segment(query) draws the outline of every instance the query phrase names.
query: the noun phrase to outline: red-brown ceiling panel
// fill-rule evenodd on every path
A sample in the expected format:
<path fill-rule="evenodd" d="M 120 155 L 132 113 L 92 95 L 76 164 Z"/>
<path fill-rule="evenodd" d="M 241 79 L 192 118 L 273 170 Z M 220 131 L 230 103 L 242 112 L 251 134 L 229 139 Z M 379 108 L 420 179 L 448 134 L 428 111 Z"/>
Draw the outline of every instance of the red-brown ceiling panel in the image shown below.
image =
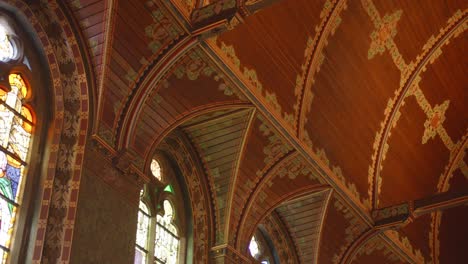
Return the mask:
<path fill-rule="evenodd" d="M 434 260 L 431 259 L 431 254 L 430 241 L 429 237 L 431 229 L 431 223 L 432 219 L 431 214 L 427 214 L 417 218 L 413 221 L 399 230 L 402 237 L 407 237 L 409 242 L 416 251 L 420 251 L 426 262 L 430 262 Z"/>
<path fill-rule="evenodd" d="M 143 76 L 146 69 L 162 52 L 184 33 L 182 28 L 165 8 L 155 1 L 119 1 L 114 6 L 115 10 L 112 18 L 113 34 L 108 46 L 106 64 L 103 71 L 104 77 L 102 96 L 100 102 L 102 106 L 99 113 L 100 121 L 98 132 L 109 145 L 114 146 L 117 125 L 128 101 L 131 97 L 132 91 Z"/>
<path fill-rule="evenodd" d="M 438 237 L 440 249 L 439 256 L 439 263 L 463 263 L 467 258 L 468 232 L 468 215 L 468 206 L 465 205 L 445 210 L 442 214 Z"/>
<path fill-rule="evenodd" d="M 429 5 L 427 1 L 422 0 L 408 1 L 395 0 L 391 1 L 378 1 L 374 0 L 375 5 L 381 16 L 390 15 L 397 11 L 401 10 L 401 17 L 397 23 L 398 33 L 395 37 L 395 43 L 398 47 L 400 52 L 407 63 L 410 61 L 415 60 L 417 56 L 421 54 L 423 47 L 428 39 L 433 35 L 437 35 L 439 31 L 456 12 L 464 11 L 468 6 L 467 2 L 463 0 L 431 1 Z"/>
<path fill-rule="evenodd" d="M 426 116 L 414 99 L 409 98 L 401 110 L 401 116 L 396 127 L 393 131 L 388 143 L 389 147 L 380 177 L 381 177 L 381 192 L 379 196 L 379 207 L 384 207 L 394 205 L 406 201 L 423 198 L 431 195 L 437 192 L 437 186 L 439 178 L 449 160 L 449 152 L 441 140 L 437 138 L 425 144 L 421 144 L 424 128 L 424 123 Z"/>
<path fill-rule="evenodd" d="M 368 229 L 367 225 L 358 218 L 347 206 L 342 199 L 338 198 L 336 194 L 333 194 L 329 202 L 322 228 L 320 241 L 318 263 L 339 263 L 348 247 L 362 234 Z"/>
<path fill-rule="evenodd" d="M 309 41 L 316 33 L 316 29 L 321 19 L 325 19 L 321 14 L 322 10 L 331 8 L 331 3 L 326 4 L 322 1 L 293 0 L 295 1 L 280 1 L 248 18 L 234 29 L 223 34 L 216 40 L 219 47 L 226 46 L 233 48 L 236 55 L 240 62 L 239 67 L 255 71 L 250 77 L 261 84 L 262 95 L 269 103 L 273 104 L 280 115 L 285 116 L 292 122 L 298 108 L 298 99 L 295 89 L 298 76 L 302 74 L 302 66 L 305 62 L 305 51 Z"/>
<path fill-rule="evenodd" d="M 361 1 L 350 1 L 347 8 L 341 14 L 342 20 L 334 35 L 328 40 L 328 44 L 323 53 L 324 59 L 311 90 L 313 97 L 305 128 L 315 151 L 323 148 L 332 166 L 338 166 L 349 183 L 354 184 L 362 201 L 371 199 L 368 194 L 370 187 L 369 180 L 373 178 L 369 168 L 374 154 L 374 142 L 384 117 L 384 112 L 388 102 L 399 85 L 400 77 L 400 72 L 393 62 L 391 56 L 387 53 L 369 58 L 368 54 L 371 46 L 371 33 L 375 30 L 374 26 Z"/>

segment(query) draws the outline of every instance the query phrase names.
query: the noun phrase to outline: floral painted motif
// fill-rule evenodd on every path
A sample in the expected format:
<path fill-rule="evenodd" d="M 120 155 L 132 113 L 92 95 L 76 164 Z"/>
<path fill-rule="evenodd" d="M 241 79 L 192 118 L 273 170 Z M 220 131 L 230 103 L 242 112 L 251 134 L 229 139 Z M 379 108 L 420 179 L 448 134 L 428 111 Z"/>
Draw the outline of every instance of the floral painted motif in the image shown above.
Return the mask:
<path fill-rule="evenodd" d="M 159 51 L 163 45 L 165 43 L 169 40 L 177 38 L 183 31 L 165 15 L 162 10 L 151 1 L 147 1 L 147 6 L 153 9 L 152 13 L 153 23 L 145 28 L 145 35 L 151 39 L 148 46 L 154 54 Z"/>
<path fill-rule="evenodd" d="M 402 12 L 403 11 L 399 10 L 391 15 L 385 15 L 383 19 L 378 23 L 376 30 L 371 33 L 371 38 L 372 42 L 368 51 L 368 59 L 372 59 L 376 54 L 381 54 L 385 51 L 386 47 L 388 48 L 391 44 L 391 42 L 397 33 L 396 27 L 398 22 L 401 17 Z"/>
<path fill-rule="evenodd" d="M 220 74 L 216 67 L 212 65 L 209 61 L 210 61 L 202 51 L 198 49 L 194 49 L 185 56 L 184 63 L 182 63 L 174 70 L 174 74 L 178 79 L 187 78 L 190 80 L 196 80 L 203 76 L 212 78 L 219 83 L 218 89 L 228 96 L 236 95 L 240 100 L 244 99 L 244 96 L 230 85 L 225 79 L 224 75 Z"/>
<path fill-rule="evenodd" d="M 385 263 L 404 263 L 405 261 L 406 260 L 401 259 L 398 254 L 397 254 L 381 239 L 377 236 L 375 236 L 362 246 L 353 258 L 353 262 L 357 260 L 361 256 L 367 256 L 372 254 L 377 251 L 383 252 L 381 253 L 385 258 Z"/>
<path fill-rule="evenodd" d="M 269 125 L 266 122 L 263 117 L 258 117 L 262 123 L 259 128 L 263 135 L 268 138 L 269 144 L 265 146 L 263 151 L 266 156 L 264 160 L 265 164 L 271 165 L 280 157 L 286 154 L 292 150 L 292 147 L 289 146 L 289 144 L 285 144 L 285 141 L 277 134 L 275 130 L 271 129 Z M 257 172 L 257 175 L 263 175 L 263 170 Z"/>
<path fill-rule="evenodd" d="M 423 144 L 427 143 L 428 140 L 434 138 L 437 133 L 437 131 L 441 126 L 445 120 L 445 113 L 449 105 L 449 100 L 444 101 L 441 105 L 436 105 L 428 114 L 428 119 L 425 121 L 424 126 L 425 128 L 423 136 L 422 141 Z"/>

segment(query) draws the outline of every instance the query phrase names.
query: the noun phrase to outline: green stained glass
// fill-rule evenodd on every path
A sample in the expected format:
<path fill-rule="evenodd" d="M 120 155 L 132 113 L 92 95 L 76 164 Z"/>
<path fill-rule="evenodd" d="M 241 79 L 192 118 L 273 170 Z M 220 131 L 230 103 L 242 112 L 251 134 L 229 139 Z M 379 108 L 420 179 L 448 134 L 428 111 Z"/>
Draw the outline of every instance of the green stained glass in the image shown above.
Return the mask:
<path fill-rule="evenodd" d="M 174 190 L 172 186 L 173 185 L 167 185 L 164 190 L 166 192 L 168 192 L 174 194 Z"/>

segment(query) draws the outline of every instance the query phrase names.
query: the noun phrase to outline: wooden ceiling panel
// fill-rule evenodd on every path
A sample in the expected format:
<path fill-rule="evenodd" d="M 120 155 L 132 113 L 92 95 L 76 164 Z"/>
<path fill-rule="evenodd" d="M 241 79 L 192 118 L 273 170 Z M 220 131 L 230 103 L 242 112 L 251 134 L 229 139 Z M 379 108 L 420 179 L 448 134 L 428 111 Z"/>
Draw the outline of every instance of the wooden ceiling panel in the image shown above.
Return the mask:
<path fill-rule="evenodd" d="M 318 246 L 320 238 L 320 233 L 324 214 L 327 207 L 328 198 L 330 194 L 330 190 L 304 197 L 284 204 L 275 209 L 275 210 L 281 218 L 283 223 L 286 225 L 297 248 L 300 261 L 300 263 L 317 263 L 318 250 Z"/>
<path fill-rule="evenodd" d="M 371 199 L 368 195 L 369 185 L 369 167 L 372 161 L 374 141 L 377 133 L 380 129 L 387 103 L 399 85 L 400 73 L 394 64 L 390 55 L 386 54 L 369 58 L 368 56 L 371 40 L 370 36 L 375 28 L 361 1 L 350 1 L 346 10 L 341 13 L 342 20 L 334 35 L 328 40 L 328 44 L 324 51 L 324 60 L 312 86 L 313 99 L 305 127 L 307 133 L 315 150 L 323 149 L 332 166 L 340 167 L 344 177 L 354 184 L 362 200 Z"/>
<path fill-rule="evenodd" d="M 401 116 L 399 119 L 397 129 L 394 130 L 388 142 L 389 147 L 386 156 L 381 174 L 381 191 L 379 197 L 379 207 L 386 207 L 406 201 L 423 198 L 431 195 L 437 192 L 437 185 L 440 177 L 449 161 L 449 152 L 439 137 L 425 144 L 421 144 L 424 131 L 424 122 L 427 117 L 415 100 L 407 100 L 401 111 Z"/>
<path fill-rule="evenodd" d="M 340 263 L 342 257 L 346 250 L 351 244 L 356 239 L 367 230 L 366 224 L 359 219 L 336 194 L 333 193 L 330 201 L 328 205 L 321 233 L 318 263 Z"/>
<path fill-rule="evenodd" d="M 467 2 L 463 0 L 434 1 L 429 4 L 424 0 L 406 1 L 395 0 L 391 1 L 374 1 L 376 6 L 382 17 L 393 14 L 401 9 L 401 17 L 397 23 L 398 33 L 395 37 L 395 42 L 406 61 L 414 60 L 420 53 L 427 40 L 433 35 L 437 34 L 439 29 L 445 25 L 447 20 L 457 12 L 465 10 L 468 6 Z"/>
<path fill-rule="evenodd" d="M 239 25 L 235 29 L 222 34 L 217 40 L 218 46 L 232 46 L 240 62 L 241 66 L 255 71 L 251 77 L 257 79 L 264 91 L 264 95 L 271 103 L 276 105 L 280 115 L 295 115 L 295 108 L 298 107 L 296 93 L 295 89 L 298 76 L 302 74 L 302 66 L 305 62 L 304 54 L 307 45 L 312 44 L 307 42 L 316 34 L 315 30 L 321 19 L 321 13 L 324 8 L 324 1 L 291 0 L 293 1 L 280 1 L 250 17 L 246 18 L 245 22 Z"/>
<path fill-rule="evenodd" d="M 240 226 L 243 226 L 247 223 L 254 223 L 258 224 L 269 212 L 278 206 L 283 202 L 304 194 L 323 189 L 323 182 L 316 173 L 310 170 L 305 162 L 300 156 L 292 154 L 279 163 L 265 179 L 265 183 L 261 185 L 256 191 L 250 202 L 250 206 L 241 219 Z M 248 245 L 249 237 L 253 232 L 256 225 L 245 227 L 244 232 L 239 234 L 238 242 L 240 246 Z"/>
<path fill-rule="evenodd" d="M 133 90 L 139 83 L 149 65 L 176 39 L 183 35 L 184 31 L 168 11 L 158 1 L 119 1 L 115 4 L 112 16 L 113 34 L 108 46 L 106 64 L 103 73 L 104 79 L 99 117 L 98 133 L 110 146 L 114 145 L 120 118 L 124 111 L 128 100 L 132 98 Z"/>
<path fill-rule="evenodd" d="M 237 163 L 240 159 L 243 144 L 252 118 L 253 109 L 238 109 L 230 112 L 218 115 L 202 122 L 183 124 L 182 129 L 187 134 L 197 150 L 203 163 L 210 182 L 211 192 L 215 195 L 214 204 L 216 211 L 216 224 L 217 228 L 216 243 L 223 243 L 225 231 L 226 221 L 230 208 L 229 203 L 235 178 L 237 171 Z"/>
<path fill-rule="evenodd" d="M 144 157 L 151 149 L 163 136 L 182 122 L 187 118 L 210 112 L 210 109 L 216 109 L 225 106 L 227 108 L 234 104 L 242 104 L 247 105 L 244 100 L 239 98 L 233 90 L 232 85 L 224 80 L 223 76 L 217 73 L 218 71 L 214 65 L 208 62 L 208 58 L 204 54 L 199 48 L 194 48 L 192 51 L 188 52 L 172 70 L 165 79 L 152 89 L 151 93 L 143 106 L 137 121 L 138 125 L 133 132 L 134 136 L 131 145 L 135 151 Z"/>
<path fill-rule="evenodd" d="M 448 188 L 450 192 L 460 192 L 464 191 L 468 189 L 468 173 L 467 168 L 465 165 L 464 169 L 459 168 L 454 170 L 453 175 L 450 179 L 449 184 L 449 188 Z M 463 162 L 466 164 L 467 160 Z"/>
<path fill-rule="evenodd" d="M 95 80 L 99 80 L 102 73 L 102 63 L 105 29 L 105 18 L 107 10 L 107 1 L 97 0 L 67 0 L 66 3 L 72 11 L 74 16 L 80 27 L 82 34 L 85 39 L 93 67 L 94 73 Z"/>
<path fill-rule="evenodd" d="M 449 209 L 443 212 L 439 230 L 438 245 L 440 246 L 439 259 L 439 263 L 460 263 L 466 260 L 467 253 L 466 252 L 466 245 L 468 245 L 468 225 L 465 224 L 468 223 L 468 207 L 467 205 Z"/>
<path fill-rule="evenodd" d="M 247 140 L 246 141 L 241 159 L 234 189 L 233 205 L 230 220 L 230 234 L 234 234 L 237 229 L 243 213 L 247 210 L 246 206 L 251 199 L 254 191 L 259 188 L 265 183 L 266 175 L 275 164 L 288 153 L 292 151 L 292 149 L 265 120 L 265 118 L 257 115 L 252 122 Z M 235 236 L 231 236 L 230 239 L 235 239 Z"/>
<path fill-rule="evenodd" d="M 387 264 L 396 263 L 408 263 L 399 257 L 400 256 L 395 253 L 385 241 L 378 236 L 371 239 L 362 246 L 356 254 L 353 259 L 351 263 L 356 264 L 368 264 L 383 263 Z"/>
<path fill-rule="evenodd" d="M 460 60 L 460 54 L 466 54 L 468 45 L 468 40 L 466 33 L 462 33 L 459 37 L 454 38 L 442 48 L 442 53 L 436 58 L 432 64 L 428 65 L 427 70 L 421 74 L 420 88 L 428 102 L 434 108 L 439 105 L 443 105 L 447 101 L 448 105 L 445 112 L 441 112 L 439 119 L 436 118 L 433 122 L 439 121 L 435 124 L 442 126 L 445 130 L 450 141 L 455 144 L 461 140 L 464 135 L 468 133 L 468 105 L 467 107 L 468 92 L 466 84 L 468 83 L 468 75 L 465 73 L 468 68 L 468 60 Z"/>
<path fill-rule="evenodd" d="M 431 252 L 429 236 L 431 228 L 431 218 L 432 220 L 431 214 L 427 214 L 417 218 L 413 221 L 404 227 L 399 231 L 402 237 L 406 237 L 408 239 L 408 243 L 412 246 L 416 253 L 419 251 L 421 255 L 424 259 L 425 263 L 433 261 L 431 258 Z"/>

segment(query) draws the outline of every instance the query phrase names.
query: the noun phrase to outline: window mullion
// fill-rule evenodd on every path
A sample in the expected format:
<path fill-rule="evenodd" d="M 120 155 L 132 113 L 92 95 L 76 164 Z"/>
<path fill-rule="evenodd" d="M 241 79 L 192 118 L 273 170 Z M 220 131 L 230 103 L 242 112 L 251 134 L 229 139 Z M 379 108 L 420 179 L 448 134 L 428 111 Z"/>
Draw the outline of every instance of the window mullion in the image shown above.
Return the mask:
<path fill-rule="evenodd" d="M 155 249 L 156 223 L 156 217 L 151 217 L 150 220 L 150 224 L 148 240 L 148 251 L 147 264 L 153 264 L 154 262 Z"/>

